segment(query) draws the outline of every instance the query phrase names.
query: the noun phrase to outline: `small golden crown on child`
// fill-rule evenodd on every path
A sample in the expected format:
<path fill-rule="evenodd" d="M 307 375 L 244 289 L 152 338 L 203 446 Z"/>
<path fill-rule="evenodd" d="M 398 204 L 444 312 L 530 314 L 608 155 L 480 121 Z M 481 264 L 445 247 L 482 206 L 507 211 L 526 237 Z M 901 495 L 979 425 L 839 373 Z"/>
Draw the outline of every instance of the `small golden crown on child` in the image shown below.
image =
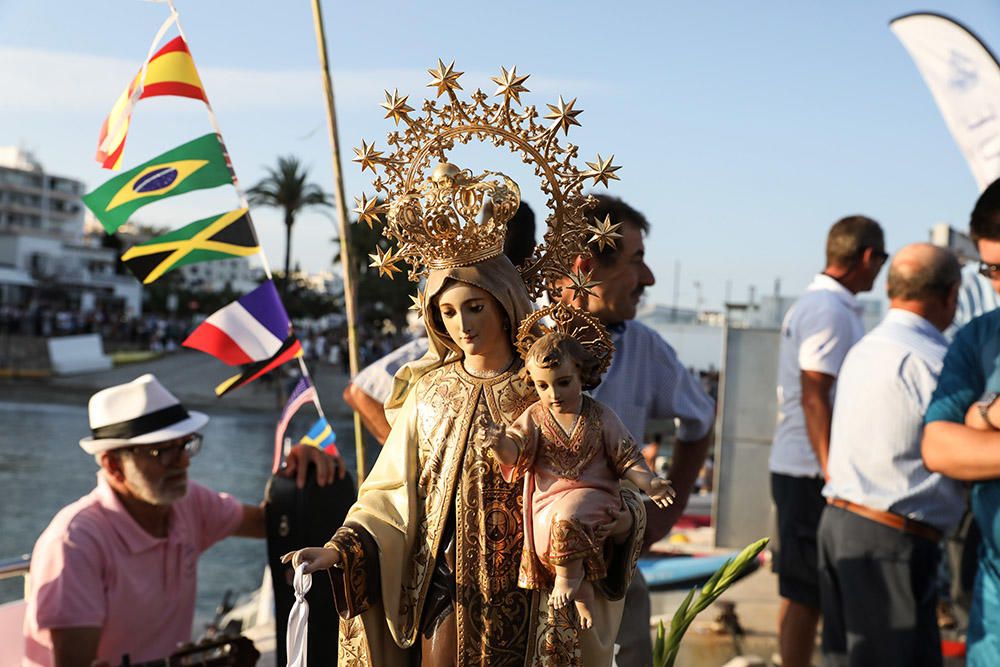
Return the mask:
<path fill-rule="evenodd" d="M 592 314 L 572 306 L 557 302 L 533 312 L 523 319 L 516 338 L 516 347 L 522 358 L 526 358 L 533 344 L 544 335 L 555 332 L 575 339 L 594 356 L 598 363 L 598 375 L 602 375 L 610 365 L 615 348 L 607 328 Z M 543 322 L 546 318 L 552 323 L 551 327 Z"/>
<path fill-rule="evenodd" d="M 520 191 L 516 183 L 501 173 L 487 171 L 477 175 L 446 162 L 437 165 L 429 178 L 419 185 L 417 190 L 395 199 L 388 209 L 387 226 L 406 239 L 397 252 L 397 257 L 411 263 L 418 261 L 433 269 L 443 269 L 473 264 L 502 254 L 507 225 L 520 206 Z"/>

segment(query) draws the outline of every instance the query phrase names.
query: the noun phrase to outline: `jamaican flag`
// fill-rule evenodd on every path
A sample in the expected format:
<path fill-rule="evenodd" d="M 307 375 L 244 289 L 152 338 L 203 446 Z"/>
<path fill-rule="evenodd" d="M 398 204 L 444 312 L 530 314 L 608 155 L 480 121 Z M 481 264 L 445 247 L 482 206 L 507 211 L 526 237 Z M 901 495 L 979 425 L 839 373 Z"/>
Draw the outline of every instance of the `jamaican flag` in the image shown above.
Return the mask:
<path fill-rule="evenodd" d="M 152 283 L 170 270 L 194 263 L 252 255 L 259 251 L 259 245 L 247 209 L 240 209 L 193 222 L 177 230 L 131 248 L 122 255 L 122 260 L 137 278 L 145 284 Z"/>
<path fill-rule="evenodd" d="M 232 182 L 232 174 L 217 136 L 213 132 L 171 150 L 110 180 L 82 198 L 109 234 L 114 232 L 129 219 L 132 213 L 143 206 L 168 197 L 191 191 L 225 185 Z"/>

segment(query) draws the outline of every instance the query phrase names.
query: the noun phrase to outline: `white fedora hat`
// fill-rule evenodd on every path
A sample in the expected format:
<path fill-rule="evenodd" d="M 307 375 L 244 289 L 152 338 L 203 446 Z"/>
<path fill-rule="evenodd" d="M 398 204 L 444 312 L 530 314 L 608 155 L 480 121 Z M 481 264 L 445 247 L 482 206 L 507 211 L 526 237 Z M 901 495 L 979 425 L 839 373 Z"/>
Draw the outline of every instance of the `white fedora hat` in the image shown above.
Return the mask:
<path fill-rule="evenodd" d="M 145 374 L 128 383 L 107 388 L 98 392 L 91 397 L 88 407 L 91 436 L 80 440 L 80 445 L 89 455 L 126 446 L 158 443 L 182 437 L 198 431 L 208 422 L 208 416 L 199 412 L 187 411 L 171 393 L 163 387 L 153 374 Z"/>

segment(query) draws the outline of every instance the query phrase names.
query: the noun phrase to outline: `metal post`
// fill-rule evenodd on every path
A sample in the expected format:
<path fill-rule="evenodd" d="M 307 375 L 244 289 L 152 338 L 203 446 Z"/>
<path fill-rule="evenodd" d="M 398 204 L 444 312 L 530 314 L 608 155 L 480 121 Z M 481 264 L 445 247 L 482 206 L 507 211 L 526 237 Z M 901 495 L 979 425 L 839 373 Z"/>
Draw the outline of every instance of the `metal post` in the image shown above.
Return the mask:
<path fill-rule="evenodd" d="M 329 137 L 331 146 L 335 196 L 341 249 L 340 254 L 343 273 L 345 310 L 347 319 L 349 364 L 352 377 L 357 374 L 359 368 L 356 329 L 356 314 L 349 246 L 349 236 L 346 204 L 340 162 L 337 126 L 332 83 L 327 55 L 327 48 L 322 13 L 319 0 L 312 0 L 313 17 L 326 100 Z M 365 449 L 360 416 L 355 410 L 354 417 L 354 424 L 357 465 L 357 483 L 361 483 L 365 476 Z"/>

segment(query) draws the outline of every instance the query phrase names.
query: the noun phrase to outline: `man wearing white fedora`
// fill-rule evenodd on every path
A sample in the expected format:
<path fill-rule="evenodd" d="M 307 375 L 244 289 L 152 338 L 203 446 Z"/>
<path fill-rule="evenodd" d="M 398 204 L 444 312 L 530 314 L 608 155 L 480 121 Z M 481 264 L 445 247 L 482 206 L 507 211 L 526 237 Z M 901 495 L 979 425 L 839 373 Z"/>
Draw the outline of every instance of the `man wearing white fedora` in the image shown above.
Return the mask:
<path fill-rule="evenodd" d="M 217 493 L 187 479 L 189 460 L 199 452 L 208 415 L 187 409 L 149 373 L 133 381 L 97 392 L 89 401 L 91 436 L 82 439 L 79 445 L 101 465 L 95 490 L 59 512 L 37 541 L 32 556 L 24 631 L 26 641 L 24 666 L 90 667 L 95 660 L 117 666 L 125 653 L 133 663 L 168 657 L 180 643 L 190 641 L 195 605 L 197 561 L 202 552 L 226 536 L 265 537 L 264 505 L 245 505 L 225 493 Z M 316 480 L 321 486 L 333 481 L 337 461 L 316 448 L 300 444 L 289 453 L 284 475 L 296 474 L 301 487 L 310 463 L 316 465 Z"/>

